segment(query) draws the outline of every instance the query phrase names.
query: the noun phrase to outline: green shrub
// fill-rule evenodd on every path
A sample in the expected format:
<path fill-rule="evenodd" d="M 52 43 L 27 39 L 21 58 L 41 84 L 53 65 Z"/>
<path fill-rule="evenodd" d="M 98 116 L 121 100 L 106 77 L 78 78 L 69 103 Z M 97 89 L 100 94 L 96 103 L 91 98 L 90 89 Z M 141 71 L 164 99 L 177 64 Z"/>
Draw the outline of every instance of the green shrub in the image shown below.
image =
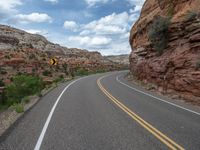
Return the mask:
<path fill-rule="evenodd" d="M 11 58 L 10 55 L 6 55 L 4 56 L 6 59 L 10 59 Z"/>
<path fill-rule="evenodd" d="M 6 86 L 5 85 L 3 81 L 3 79 L 0 79 L 0 87 Z"/>
<path fill-rule="evenodd" d="M 32 68 L 32 73 L 35 73 L 36 72 L 36 68 Z"/>
<path fill-rule="evenodd" d="M 1 70 L 0 73 L 3 75 L 7 74 L 7 71 L 3 70 Z"/>
<path fill-rule="evenodd" d="M 64 79 L 64 76 L 62 75 L 58 76 L 62 79 Z"/>
<path fill-rule="evenodd" d="M 29 59 L 35 59 L 36 58 L 35 53 L 34 55 L 33 53 L 29 55 Z"/>
<path fill-rule="evenodd" d="M 82 68 L 78 68 L 75 72 L 75 76 L 80 76 L 89 75 L 91 73 L 89 71 Z"/>
<path fill-rule="evenodd" d="M 46 69 L 43 73 L 44 76 L 50 76 L 51 74 L 51 72 L 47 70 Z"/>
<path fill-rule="evenodd" d="M 61 66 L 65 69 L 63 70 L 67 70 L 68 66 L 68 64 L 64 64 Z"/>
<path fill-rule="evenodd" d="M 74 77 L 75 76 L 74 72 L 75 74 L 75 70 L 76 69 L 72 68 L 69 67 L 68 71 L 64 73 L 66 73 L 66 75 L 71 75 L 71 77 Z"/>
<path fill-rule="evenodd" d="M 68 64 L 63 64 L 62 66 L 64 71 L 66 75 L 69 75 L 68 69 L 69 70 Z"/>
<path fill-rule="evenodd" d="M 167 46 L 168 42 L 168 30 L 170 23 L 170 19 L 168 18 L 166 18 L 159 16 L 155 18 L 151 26 L 150 25 L 149 34 L 149 38 L 152 44 L 154 49 L 157 51 L 158 55 L 162 55 L 163 51 Z"/>
<path fill-rule="evenodd" d="M 22 75 L 23 73 L 19 71 L 18 70 L 17 75 Z"/>
<path fill-rule="evenodd" d="M 0 104 L 0 112 L 6 110 L 8 107 L 9 106 Z"/>
<path fill-rule="evenodd" d="M 64 76 L 62 75 L 61 75 L 55 79 L 54 82 L 56 83 L 60 82 L 64 80 Z"/>
<path fill-rule="evenodd" d="M 190 21 L 196 18 L 197 14 L 197 13 L 192 11 L 188 11 L 185 17 L 186 22 L 187 21 Z"/>
<path fill-rule="evenodd" d="M 13 78 L 13 82 L 7 86 L 6 87 L 6 94 L 7 102 L 10 106 L 11 105 L 14 103 L 21 103 L 22 99 L 27 96 L 36 94 L 36 93 L 40 92 L 43 88 L 43 83 L 41 79 L 37 77 L 33 76 L 23 75 L 18 75 L 14 77 Z"/>
<path fill-rule="evenodd" d="M 104 73 L 106 71 L 103 69 L 98 69 L 97 68 L 96 73 Z"/>
<path fill-rule="evenodd" d="M 41 57 L 47 57 L 46 54 L 43 53 L 42 55 L 41 53 Z"/>
<path fill-rule="evenodd" d="M 27 96 L 25 97 L 24 97 L 22 101 L 27 104 L 28 103 L 30 102 L 30 98 Z"/>
<path fill-rule="evenodd" d="M 22 103 L 17 103 L 19 104 L 14 104 L 15 111 L 18 113 L 23 113 L 24 111 L 24 107 Z"/>

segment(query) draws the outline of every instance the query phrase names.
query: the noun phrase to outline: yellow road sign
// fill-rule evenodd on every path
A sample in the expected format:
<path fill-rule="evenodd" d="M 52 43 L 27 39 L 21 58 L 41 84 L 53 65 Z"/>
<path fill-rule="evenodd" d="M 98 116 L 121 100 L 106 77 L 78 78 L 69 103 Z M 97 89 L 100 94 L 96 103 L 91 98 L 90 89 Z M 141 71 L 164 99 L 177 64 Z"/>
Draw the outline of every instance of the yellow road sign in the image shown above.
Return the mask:
<path fill-rule="evenodd" d="M 57 63 L 58 63 L 56 58 L 52 58 L 50 61 L 50 64 L 53 65 L 57 65 Z"/>

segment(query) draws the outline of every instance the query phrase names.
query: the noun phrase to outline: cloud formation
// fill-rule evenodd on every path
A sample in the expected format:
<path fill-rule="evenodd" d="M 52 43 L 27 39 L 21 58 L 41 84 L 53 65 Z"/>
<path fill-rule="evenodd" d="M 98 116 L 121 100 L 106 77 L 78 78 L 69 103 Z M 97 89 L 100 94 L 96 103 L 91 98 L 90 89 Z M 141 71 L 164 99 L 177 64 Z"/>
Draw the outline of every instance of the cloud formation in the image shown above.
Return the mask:
<path fill-rule="evenodd" d="M 121 53 L 129 53 L 130 51 L 130 47 L 128 43 L 130 27 L 129 23 L 136 19 L 139 16 L 137 15 L 134 16 L 134 12 L 130 13 L 124 12 L 120 13 L 113 13 L 109 15 L 103 17 L 97 20 L 94 20 L 86 24 L 79 24 L 73 21 L 74 22 L 67 22 L 67 25 L 70 24 L 68 28 L 78 31 L 79 35 L 73 36 L 69 36 L 71 37 L 67 38 L 68 44 L 66 45 L 75 45 L 80 48 L 83 48 L 91 50 L 98 50 L 104 53 L 104 54 Z"/>
<path fill-rule="evenodd" d="M 26 29 L 28 30 L 24 29 L 26 32 L 33 34 L 37 34 L 44 35 L 44 36 L 48 34 L 49 33 L 45 30 L 31 29 Z"/>
<path fill-rule="evenodd" d="M 22 4 L 21 0 L 5 0 L 7 1 L 1 0 L 0 3 L 0 9 L 6 11 L 15 11 L 15 7 L 21 5 L 22 5 Z"/>
<path fill-rule="evenodd" d="M 76 22 L 72 21 L 65 21 L 63 27 L 68 30 L 70 30 L 76 32 L 77 31 L 79 26 Z"/>
<path fill-rule="evenodd" d="M 98 20 L 95 20 L 83 26 L 83 32 L 89 31 L 98 35 L 101 34 L 118 34 L 123 33 L 125 32 L 127 27 L 127 23 L 125 22 L 128 22 L 129 16 L 127 12 L 125 12 L 118 14 L 114 13 L 110 15 L 103 17 Z"/>
<path fill-rule="evenodd" d="M 46 22 L 50 23 L 52 22 L 52 18 L 47 14 L 43 13 L 39 13 L 35 12 L 34 13 L 28 14 L 19 14 L 14 17 L 13 20 L 14 21 L 18 23 L 26 24 L 29 23 L 41 23 Z"/>
<path fill-rule="evenodd" d="M 110 0 L 85 0 L 85 1 L 89 7 L 91 7 L 99 3 L 106 3 Z"/>
<path fill-rule="evenodd" d="M 71 36 L 67 39 L 72 42 L 76 42 L 80 43 L 80 45 L 88 47 L 96 47 L 105 45 L 109 44 L 112 40 L 113 39 L 101 36 L 97 36 L 93 37 L 89 36 Z"/>
<path fill-rule="evenodd" d="M 17 12 L 16 8 L 17 6 L 21 6 L 23 4 L 21 0 L 0 0 L 0 16 L 9 15 L 14 13 Z"/>
<path fill-rule="evenodd" d="M 131 6 L 136 6 L 134 7 L 141 6 L 143 5 L 145 0 L 127 0 Z"/>

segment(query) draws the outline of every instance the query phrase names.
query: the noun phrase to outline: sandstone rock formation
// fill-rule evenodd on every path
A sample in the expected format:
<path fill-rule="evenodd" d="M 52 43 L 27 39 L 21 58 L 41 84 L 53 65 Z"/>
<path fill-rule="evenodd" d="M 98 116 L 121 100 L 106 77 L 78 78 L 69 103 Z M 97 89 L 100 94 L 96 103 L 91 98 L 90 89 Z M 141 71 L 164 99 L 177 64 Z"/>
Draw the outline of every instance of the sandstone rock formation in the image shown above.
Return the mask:
<path fill-rule="evenodd" d="M 64 47 L 60 46 L 60 45 L 49 42 L 46 38 L 40 35 L 36 34 L 30 34 L 22 30 L 3 25 L 0 25 L 0 50 L 6 49 L 11 48 L 9 49 L 21 48 L 23 49 L 28 48 L 32 48 L 47 52 L 51 52 L 51 53 L 63 55 L 64 54 L 68 54 L 80 52 L 82 51 L 78 49 L 72 49 L 74 50 Z"/>
<path fill-rule="evenodd" d="M 107 56 L 104 58 L 111 60 L 113 62 L 120 63 L 118 64 L 123 64 L 127 65 L 128 68 L 129 64 L 129 55 L 120 55 L 116 56 L 114 55 L 110 55 L 112 56 Z"/>
<path fill-rule="evenodd" d="M 130 64 L 131 72 L 140 80 L 151 83 L 155 84 L 162 92 L 179 94 L 180 96 L 188 101 L 192 101 L 193 103 L 200 104 L 200 68 L 198 64 L 200 64 L 200 0 L 146 0 L 142 9 L 140 17 L 132 28 L 130 36 L 130 44 L 132 48 L 132 51 L 130 55 Z M 167 47 L 162 55 L 158 56 L 149 39 L 149 30 L 152 23 L 156 16 L 168 17 L 171 21 L 169 28 L 169 38 Z"/>
<path fill-rule="evenodd" d="M 108 59 L 100 54 L 99 52 L 88 52 L 90 51 L 74 48 L 68 48 L 60 46 L 60 45 L 49 42 L 46 38 L 40 35 L 34 34 L 30 34 L 24 31 L 7 26 L 3 25 L 0 25 L 0 60 L 1 58 L 0 65 L 0 79 L 3 79 L 6 84 L 11 82 L 12 76 L 21 73 L 32 74 L 36 74 L 40 76 L 44 79 L 49 81 L 56 78 L 60 76 L 64 76 L 65 77 L 70 75 L 88 73 L 93 73 L 107 71 L 118 70 L 122 69 L 126 65 L 118 63 Z M 58 66 L 51 66 L 49 62 L 51 58 L 57 58 L 58 62 Z"/>

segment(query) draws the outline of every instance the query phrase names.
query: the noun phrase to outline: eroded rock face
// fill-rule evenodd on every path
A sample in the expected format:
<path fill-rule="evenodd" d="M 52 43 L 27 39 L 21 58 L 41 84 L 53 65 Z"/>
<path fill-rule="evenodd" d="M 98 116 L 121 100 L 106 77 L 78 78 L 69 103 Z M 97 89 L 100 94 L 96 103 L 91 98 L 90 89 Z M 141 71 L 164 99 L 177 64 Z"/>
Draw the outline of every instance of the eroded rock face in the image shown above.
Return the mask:
<path fill-rule="evenodd" d="M 127 65 L 128 68 L 129 64 L 129 55 L 128 54 L 126 55 L 122 55 L 114 56 L 116 55 L 110 56 L 105 56 L 105 58 L 112 61 L 116 63 Z"/>
<path fill-rule="evenodd" d="M 183 98 L 194 102 L 200 105 L 200 68 L 197 68 L 197 64 L 200 59 L 200 0 L 146 0 L 146 1 L 142 9 L 141 15 L 139 19 L 133 27 L 131 31 L 130 38 L 130 42 L 132 49 L 130 57 L 130 64 L 131 72 L 140 80 L 156 84 L 158 88 L 165 92 L 169 92 L 176 93 L 180 94 Z M 148 35 L 149 28 L 155 16 L 169 17 L 169 15 L 172 15 L 171 22 L 169 29 L 169 40 L 168 47 L 164 51 L 164 53 L 160 56 L 157 55 L 155 50 L 152 48 L 152 44 L 149 40 Z M 188 11 L 195 12 L 196 16 L 190 19 L 187 19 Z"/>
<path fill-rule="evenodd" d="M 17 74 L 36 74 L 42 78 L 45 83 L 49 83 L 62 76 L 68 78 L 77 74 L 90 73 L 94 73 L 108 71 L 119 70 L 123 69 L 129 65 L 122 63 L 116 62 L 105 57 L 101 55 L 101 53 L 95 51 L 91 52 L 86 50 L 75 48 L 69 48 L 61 46 L 50 42 L 44 37 L 40 35 L 35 34 L 31 34 L 21 30 L 4 25 L 0 25 L 0 80 L 2 79 L 5 85 L 10 84 L 13 77 Z M 58 64 L 54 66 L 50 65 L 49 60 L 55 57 L 58 61 Z M 45 72 L 49 72 L 45 76 Z M 118 57 L 121 58 L 121 56 Z"/>

